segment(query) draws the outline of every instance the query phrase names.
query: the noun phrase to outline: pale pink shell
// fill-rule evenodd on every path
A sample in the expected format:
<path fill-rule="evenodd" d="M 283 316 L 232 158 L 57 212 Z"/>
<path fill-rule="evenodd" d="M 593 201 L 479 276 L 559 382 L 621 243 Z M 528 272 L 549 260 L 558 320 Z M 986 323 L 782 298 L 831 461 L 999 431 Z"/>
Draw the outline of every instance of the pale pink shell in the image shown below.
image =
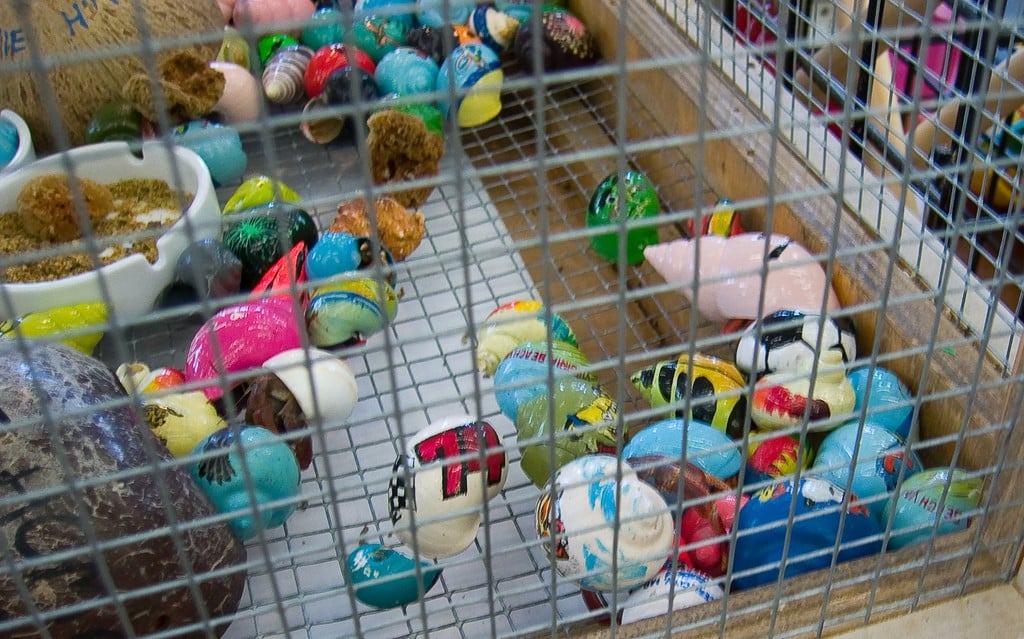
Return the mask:
<path fill-rule="evenodd" d="M 218 379 L 221 374 L 236 373 L 259 367 L 274 355 L 301 346 L 301 334 L 292 300 L 284 295 L 246 301 L 223 309 L 207 321 L 196 333 L 190 345 L 186 360 L 185 377 L 188 383 L 207 380 L 216 381 L 216 385 L 201 389 L 212 401 L 223 395 L 222 380 Z"/>
<path fill-rule="evenodd" d="M 221 98 L 214 106 L 213 111 L 221 115 L 225 124 L 233 124 L 258 121 L 260 114 L 259 103 L 261 99 L 262 87 L 249 70 L 233 63 L 221 61 L 209 62 L 210 67 L 222 73 L 225 78 L 225 85 Z"/>
<path fill-rule="evenodd" d="M 715 236 L 700 237 L 699 263 L 697 263 L 697 240 L 680 239 L 647 247 L 643 254 L 651 265 L 667 282 L 678 284 L 680 292 L 692 301 L 695 288 L 699 284 L 698 311 L 711 322 L 724 322 L 731 319 L 757 319 L 780 310 L 798 310 L 808 312 L 820 312 L 823 300 L 827 299 L 827 310 L 838 310 L 840 306 L 838 299 L 826 279 L 822 264 L 803 247 L 782 235 L 766 235 L 759 233 L 746 233 L 727 238 Z M 762 286 L 764 290 L 764 307 L 758 308 Z M 763 264 L 768 264 L 766 277 L 762 277 Z"/>
<path fill-rule="evenodd" d="M 261 81 L 264 93 L 269 101 L 279 104 L 286 104 L 298 101 L 304 96 L 304 78 L 306 70 L 313 55 L 312 49 L 303 45 L 293 45 L 282 48 L 272 56 L 263 72 Z"/>

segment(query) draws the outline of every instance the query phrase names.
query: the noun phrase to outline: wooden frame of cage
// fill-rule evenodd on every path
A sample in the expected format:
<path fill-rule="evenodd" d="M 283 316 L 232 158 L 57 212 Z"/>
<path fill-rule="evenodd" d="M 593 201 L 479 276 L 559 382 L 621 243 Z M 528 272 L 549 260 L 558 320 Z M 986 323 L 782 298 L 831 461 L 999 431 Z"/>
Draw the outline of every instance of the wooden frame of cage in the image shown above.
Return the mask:
<path fill-rule="evenodd" d="M 1024 430 L 1017 412 L 1024 390 L 1018 378 L 1004 379 L 1003 371 L 979 350 L 946 311 L 935 325 L 936 307 L 913 273 L 900 263 L 889 283 L 888 305 L 882 318 L 876 305 L 892 256 L 864 226 L 823 187 L 821 196 L 810 193 L 821 183 L 802 160 L 769 133 L 738 91 L 717 73 L 704 71 L 698 66 L 643 64 L 615 80 L 650 98 L 643 103 L 666 134 L 697 134 L 704 116 L 703 131 L 756 130 L 741 136 L 705 136 L 697 147 L 634 153 L 632 160 L 658 184 L 656 172 L 665 168 L 651 154 L 701 154 L 702 179 L 735 200 L 765 201 L 771 185 L 768 174 L 773 171 L 776 193 L 808 194 L 797 198 L 777 197 L 770 215 L 764 209 L 744 212 L 747 229 L 763 229 L 770 218 L 773 231 L 793 237 L 815 254 L 828 255 L 831 247 L 866 247 L 837 253 L 833 268 L 833 286 L 857 327 L 862 352 L 869 352 L 880 326 L 879 353 L 909 352 L 905 357 L 883 361 L 925 399 L 920 414 L 924 438 L 958 435 L 963 442 L 957 464 L 970 469 L 990 468 L 1004 454 L 999 481 L 986 483 L 987 513 L 965 533 L 937 538 L 932 548 L 914 547 L 839 565 L 830 578 L 827 570 L 786 580 L 779 589 L 769 586 L 731 594 L 727 604 L 717 602 L 674 612 L 672 619 L 658 618 L 619 628 L 616 637 L 632 637 L 683 626 L 694 629 L 672 635 L 686 637 L 727 636 L 731 639 L 761 639 L 770 631 L 783 635 L 828 620 L 827 634 L 864 625 L 869 604 L 872 622 L 909 612 L 911 595 L 921 592 L 913 607 L 945 600 L 1003 582 L 1007 566 L 1019 566 L 1019 538 L 1024 507 L 1014 495 L 1015 486 L 1024 479 Z M 657 61 L 695 49 L 649 2 L 629 2 L 623 50 L 620 54 L 620 0 L 570 0 L 569 7 L 592 30 L 607 61 L 615 63 L 617 52 L 629 63 Z M 576 322 L 581 348 L 625 319 L 654 343 L 660 343 L 662 327 L 679 319 L 662 315 L 640 295 L 622 308 L 587 308 L 587 322 Z M 583 160 L 558 170 L 570 170 L 580 189 L 570 219 L 581 229 L 589 193 L 604 176 L 616 169 L 615 157 Z M 517 198 L 508 198 L 506 177 L 483 180 L 514 238 L 528 240 L 533 232 L 518 222 L 529 183 L 519 183 Z M 609 135 L 580 139 L 581 132 L 596 128 L 554 122 L 542 133 L 558 149 L 615 147 Z M 621 280 L 618 271 L 592 254 L 570 257 L 593 262 L 571 271 L 613 287 Z M 676 212 L 703 205 L 688 188 L 660 189 L 663 204 Z M 501 166 L 504 140 L 472 158 L 478 168 Z M 925 450 L 926 467 L 950 462 L 954 442 Z M 608 629 L 597 622 L 566 629 L 572 637 L 604 637 Z M 539 248 L 525 248 L 522 253 L 535 282 L 543 278 Z M 596 114 L 582 107 L 571 112 L 574 119 L 615 121 L 615 113 Z M 572 301 L 572 291 L 554 286 L 547 291 L 553 304 Z M 566 194 L 552 192 L 533 201 L 537 206 L 559 201 L 564 209 Z M 533 189 L 557 189 L 558 180 L 533 180 Z M 924 353 L 934 331 L 934 343 L 958 345 Z M 627 353 L 643 347 L 635 338 L 625 335 Z M 650 133 L 631 129 L 627 119 L 627 142 Z M 872 587 L 863 575 L 885 575 Z M 975 544 L 979 551 L 968 558 L 962 549 Z M 804 594 L 811 599 L 806 606 L 792 604 Z M 775 607 L 771 601 L 781 598 L 790 603 Z M 977 374 L 978 389 L 969 386 Z"/>

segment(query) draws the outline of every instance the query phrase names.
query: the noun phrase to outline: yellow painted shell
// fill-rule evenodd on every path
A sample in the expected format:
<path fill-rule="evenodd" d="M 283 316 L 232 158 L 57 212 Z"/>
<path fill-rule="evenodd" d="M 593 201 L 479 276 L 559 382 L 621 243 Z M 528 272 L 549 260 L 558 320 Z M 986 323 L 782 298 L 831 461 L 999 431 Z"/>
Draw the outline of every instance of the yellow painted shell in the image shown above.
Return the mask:
<path fill-rule="evenodd" d="M 48 338 L 52 341 L 59 341 L 90 356 L 103 336 L 102 331 L 89 331 L 89 327 L 104 327 L 108 318 L 108 310 L 105 304 L 98 302 L 57 307 L 46 311 L 40 311 L 27 314 L 15 320 L 0 322 L 0 337 Z"/>
<path fill-rule="evenodd" d="M 549 328 L 551 339 L 565 342 L 573 346 L 578 346 L 574 333 L 562 318 L 552 313 L 550 326 L 544 322 L 544 308 L 542 302 L 535 300 L 517 300 L 499 306 L 485 318 L 477 334 L 477 369 L 486 376 L 492 376 L 502 359 L 523 343 L 533 341 L 543 341 L 549 339 Z"/>
<path fill-rule="evenodd" d="M 191 453 L 198 443 L 211 434 L 227 425 L 202 391 L 191 391 L 147 399 L 142 403 L 147 425 L 175 457 L 182 457 Z"/>

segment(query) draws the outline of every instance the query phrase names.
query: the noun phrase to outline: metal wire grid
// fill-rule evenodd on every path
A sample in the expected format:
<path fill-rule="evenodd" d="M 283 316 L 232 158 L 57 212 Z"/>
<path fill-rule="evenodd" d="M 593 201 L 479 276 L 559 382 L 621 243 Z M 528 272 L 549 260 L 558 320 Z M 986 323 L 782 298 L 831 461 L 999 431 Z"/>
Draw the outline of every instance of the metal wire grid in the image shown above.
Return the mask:
<path fill-rule="evenodd" d="M 988 155 L 977 142 L 982 134 L 1008 136 L 1006 115 L 1019 100 L 1022 86 L 1003 69 L 1021 25 L 1018 5 L 963 2 L 900 3 L 900 17 L 884 23 L 867 19 L 884 6 L 892 17 L 898 11 L 883 2 L 854 4 L 817 2 L 726 2 L 722 3 L 660 2 L 658 6 L 710 55 L 777 127 L 785 140 L 844 197 L 846 204 L 886 238 L 900 242 L 900 255 L 936 289 L 946 288 L 948 304 L 975 333 L 989 335 L 992 354 L 1012 368 L 1019 345 L 1018 208 L 998 209 L 982 196 L 999 176 L 1007 181 L 1016 199 L 1018 157 L 1011 153 Z M 935 123 L 935 112 L 944 111 L 936 139 L 917 122 Z M 796 73 L 809 73 L 814 92 L 791 84 Z M 992 168 L 980 187 L 968 188 L 973 171 Z M 828 42 L 836 49 L 827 60 L 810 58 Z M 896 86 L 892 68 L 905 64 L 904 86 Z M 894 55 L 876 65 L 870 56 L 886 50 Z M 835 142 L 822 144 L 822 126 L 832 131 Z M 948 11 L 949 20 L 929 19 L 940 8 Z M 1005 84 L 989 86 L 989 77 L 1003 79 Z M 849 50 L 849 66 L 839 51 Z"/>
<path fill-rule="evenodd" d="M 555 635 L 558 627 L 590 619 L 573 583 L 552 577 L 552 569 L 534 532 L 533 509 L 539 492 L 519 473 L 510 423 L 498 416 L 492 392 L 475 374 L 464 332 L 498 303 L 521 297 L 543 296 L 578 329 L 596 330 L 584 344 L 595 369 L 607 385 L 622 379 L 620 335 L 643 354 L 630 350 L 630 364 L 685 350 L 715 350 L 727 346 L 708 324 L 688 313 L 687 305 L 641 268 L 594 278 L 592 271 L 611 268 L 580 257 L 588 251 L 578 215 L 592 187 L 605 173 L 587 174 L 582 169 L 615 168 L 633 161 L 627 147 L 662 160 L 655 181 L 661 191 L 690 192 L 688 202 L 673 198 L 674 220 L 682 222 L 684 208 L 708 205 L 724 194 L 711 193 L 701 177 L 703 166 L 691 166 L 671 133 L 661 129 L 614 67 L 604 67 L 588 79 L 540 92 L 522 77 L 504 96 L 503 114 L 495 123 L 465 133 L 449 152 L 437 192 L 426 207 L 428 243 L 398 270 L 405 296 L 388 337 L 349 354 L 360 384 L 360 404 L 347 427 L 315 434 L 327 443 L 302 481 L 304 508 L 281 527 L 250 546 L 246 596 L 227 633 L 230 637 L 273 636 L 341 637 Z M 387 533 L 386 487 L 400 439 L 428 421 L 453 412 L 475 412 L 478 406 L 508 443 L 512 473 L 503 494 L 489 505 L 487 533 L 479 535 L 476 550 L 446 563 L 440 586 L 406 612 L 353 609 L 339 560 L 339 547 L 350 548 L 369 525 L 371 536 Z M 791 591 L 779 586 L 753 600 L 741 598 L 671 629 L 701 628 L 722 634 L 729 616 L 761 610 L 774 614 L 787 604 L 822 596 L 817 630 L 854 618 L 864 619 L 1012 575 L 1011 564 L 980 576 L 968 571 L 958 581 L 938 587 L 927 579 L 929 565 L 938 560 L 972 556 L 983 548 L 977 533 L 961 545 L 936 544 L 894 563 L 881 556 L 871 570 L 851 575 L 832 566 L 822 585 Z M 316 207 L 321 225 L 330 219 L 334 202 L 361 186 L 358 155 L 351 147 L 312 148 L 283 120 L 246 139 L 252 165 L 286 181 Z M 134 326 L 100 351 L 113 365 L 124 354 L 154 365 L 181 365 L 184 345 L 201 318 L 171 318 L 179 321 Z M 865 610 L 845 617 L 830 614 L 829 593 L 833 586 L 863 584 L 870 592 Z M 898 602 L 874 598 L 885 578 L 909 567 L 920 568 L 917 588 Z M 932 447 L 952 447 L 954 460 L 972 438 L 986 435 L 1005 442 L 1013 424 L 992 424 L 988 430 L 918 444 L 923 453 Z M 648 317 L 623 315 L 613 330 L 586 320 L 602 313 L 620 314 L 627 300 L 646 304 Z M 1004 453 L 973 471 L 995 482 L 1013 468 Z M 943 342 L 933 333 L 921 349 L 929 358 L 937 349 L 967 346 L 972 340 Z M 628 422 L 641 423 L 652 416 L 637 409 L 632 396 L 620 396 Z M 646 139 L 621 139 L 623 104 L 635 129 L 648 131 Z M 883 366 L 889 358 L 919 353 L 875 354 L 869 360 Z M 998 542 L 1019 549 L 1024 531 Z M 978 387 L 953 390 L 972 402 Z M 770 635 L 780 637 L 816 631 L 807 627 Z M 667 635 L 673 622 L 667 621 L 653 635 Z M 529 272 L 543 272 L 542 282 L 534 282 Z M 738 129 L 714 135 L 744 135 Z M 516 208 L 522 215 L 498 214 Z"/>

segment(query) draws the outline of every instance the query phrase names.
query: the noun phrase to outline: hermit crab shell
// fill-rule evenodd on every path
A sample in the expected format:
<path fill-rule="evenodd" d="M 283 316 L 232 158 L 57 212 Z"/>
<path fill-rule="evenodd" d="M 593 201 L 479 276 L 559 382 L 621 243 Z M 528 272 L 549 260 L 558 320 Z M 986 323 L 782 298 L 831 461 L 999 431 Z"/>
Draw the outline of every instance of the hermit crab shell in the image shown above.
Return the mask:
<path fill-rule="evenodd" d="M 225 84 L 221 97 L 213 107 L 213 111 L 221 116 L 224 122 L 230 124 L 253 122 L 259 119 L 260 113 L 260 95 L 263 90 L 262 86 L 248 69 L 237 64 L 221 61 L 216 61 L 209 64 L 211 68 L 219 72 L 224 76 Z"/>
<path fill-rule="evenodd" d="M 573 346 L 579 346 L 574 333 L 565 321 L 556 314 L 551 314 L 550 324 L 544 322 L 545 311 L 542 302 L 535 300 L 517 300 L 499 306 L 486 316 L 477 334 L 477 369 L 487 377 L 494 374 L 499 363 L 517 347 L 525 342 L 546 340 L 550 339 L 565 342 Z"/>
<path fill-rule="evenodd" d="M 555 538 L 544 540 L 543 546 L 548 553 L 554 552 L 553 562 L 560 575 L 579 580 L 580 587 L 600 591 L 620 590 L 641 585 L 655 577 L 670 554 L 675 541 L 675 532 L 671 514 L 665 501 L 655 489 L 640 479 L 628 465 L 611 455 L 587 455 L 562 466 L 553 478 L 554 486 L 546 487 L 535 510 L 538 536 Z M 617 549 L 617 562 L 613 571 L 612 547 Z M 621 463 L 621 479 L 616 483 L 616 475 Z"/>
<path fill-rule="evenodd" d="M 309 423 L 316 421 L 328 424 L 340 424 L 350 416 L 358 399 L 358 387 L 352 371 L 344 361 L 325 351 L 314 348 L 295 348 L 278 353 L 263 363 L 263 367 L 272 371 L 285 385 L 295 398 Z"/>
<path fill-rule="evenodd" d="M 511 46 L 520 25 L 517 19 L 492 7 L 476 7 L 467 20 L 467 25 L 472 32 L 480 38 L 483 43 L 499 54 Z"/>
<path fill-rule="evenodd" d="M 268 100 L 277 104 L 288 104 L 298 101 L 304 94 L 304 80 L 307 69 L 314 54 L 313 50 L 303 45 L 289 45 L 281 48 L 272 56 L 263 72 L 261 80 L 264 92 Z"/>
<path fill-rule="evenodd" d="M 642 457 L 654 455 L 663 455 L 676 459 L 681 459 L 685 448 L 686 462 L 694 465 L 706 473 L 723 480 L 727 480 L 737 474 L 743 462 L 743 456 L 740 451 L 741 444 L 733 440 L 720 430 L 699 421 L 675 418 L 663 420 L 650 425 L 635 433 L 623 450 L 624 457 Z"/>
<path fill-rule="evenodd" d="M 826 278 L 821 265 L 808 250 L 785 236 L 746 233 L 732 237 L 706 236 L 695 240 L 679 239 L 646 247 L 643 255 L 666 282 L 678 284 L 680 292 L 690 300 L 695 286 L 699 280 L 698 311 L 711 322 L 724 322 L 731 319 L 755 319 L 785 309 L 820 312 L 824 300 L 830 312 L 841 308 L 838 299 Z M 766 264 L 768 273 L 761 276 Z"/>
<path fill-rule="evenodd" d="M 203 439 L 227 425 L 204 394 L 197 391 L 144 399 L 143 408 L 147 425 L 174 456 L 179 458 L 189 454 Z"/>
<path fill-rule="evenodd" d="M 499 493 L 507 478 L 508 466 L 506 456 L 497 433 L 487 422 L 477 421 L 467 415 L 453 415 L 429 424 L 407 440 L 404 449 L 395 462 L 389 488 L 389 512 L 397 537 L 425 558 L 445 558 L 459 554 L 473 543 L 480 524 L 480 510 L 486 500 Z M 489 451 L 485 459 L 481 460 L 481 451 Z"/>
<path fill-rule="evenodd" d="M 800 373 L 785 372 L 772 374 L 761 378 L 755 387 L 751 404 L 751 418 L 761 430 L 773 430 L 795 427 L 806 419 L 809 423 L 821 422 L 829 429 L 837 427 L 836 418 L 849 413 L 853 410 L 856 399 L 854 388 L 846 376 L 841 354 L 835 351 L 825 351 L 820 355 L 815 378 L 811 378 L 813 363 L 805 360 L 800 363 Z M 813 424 L 816 429 L 822 430 L 821 424 Z"/>

